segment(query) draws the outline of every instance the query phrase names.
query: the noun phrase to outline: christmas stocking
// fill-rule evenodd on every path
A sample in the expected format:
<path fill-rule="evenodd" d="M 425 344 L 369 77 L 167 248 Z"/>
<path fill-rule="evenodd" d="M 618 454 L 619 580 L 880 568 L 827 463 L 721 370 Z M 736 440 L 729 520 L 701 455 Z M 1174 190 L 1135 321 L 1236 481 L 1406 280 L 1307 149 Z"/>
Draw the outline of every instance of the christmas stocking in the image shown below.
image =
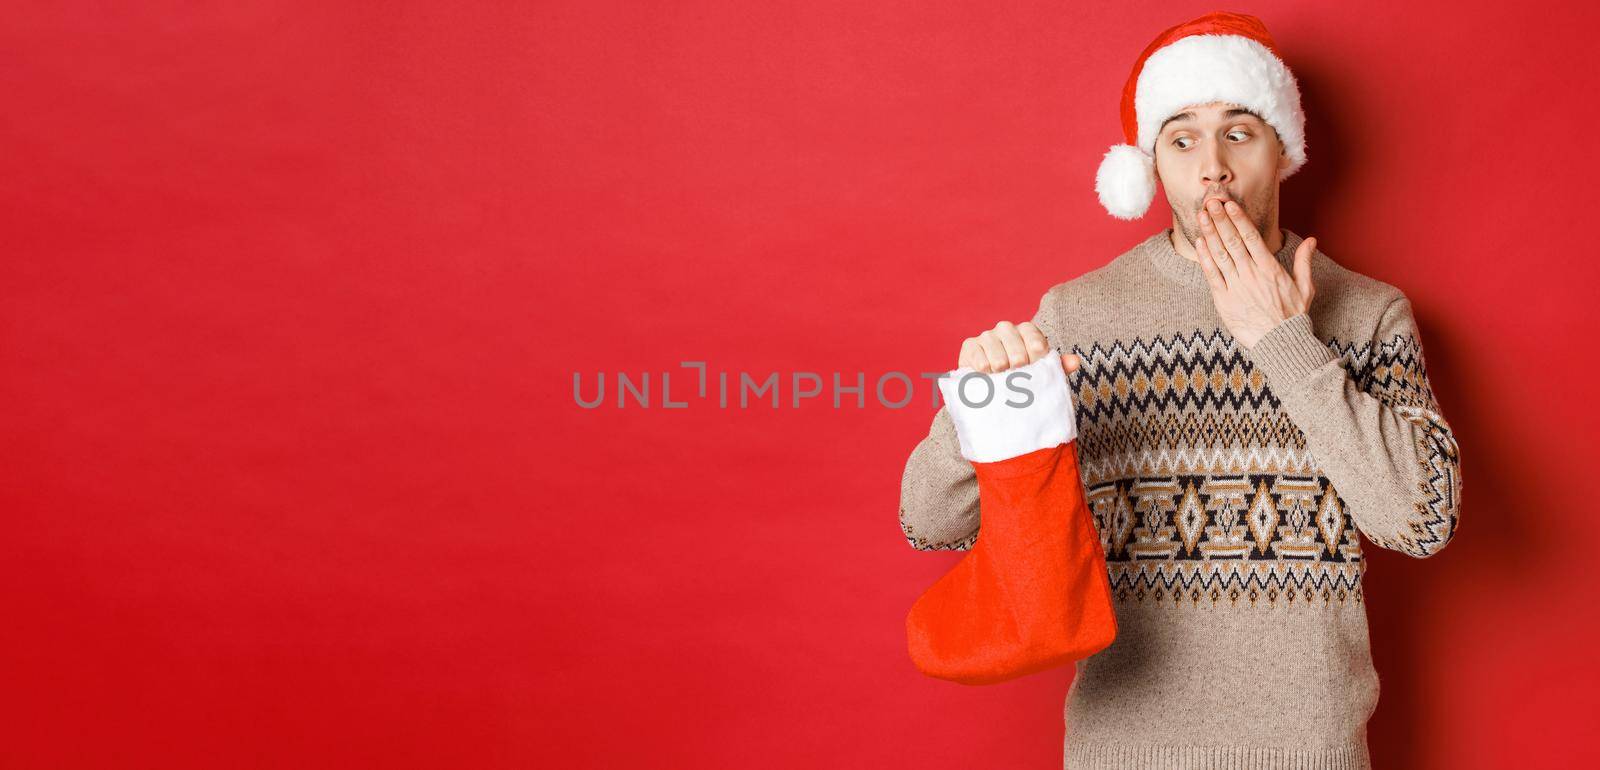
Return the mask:
<path fill-rule="evenodd" d="M 968 554 L 915 602 L 907 618 L 909 650 L 916 667 L 929 676 L 973 685 L 1003 682 L 1093 655 L 1112 643 L 1117 629 L 1104 553 L 1086 502 L 1077 457 L 1075 416 L 1059 353 L 1053 350 L 1040 361 L 990 376 L 962 367 L 938 382 L 956 429 L 962 454 L 975 468 L 980 500 L 980 534 Z"/>

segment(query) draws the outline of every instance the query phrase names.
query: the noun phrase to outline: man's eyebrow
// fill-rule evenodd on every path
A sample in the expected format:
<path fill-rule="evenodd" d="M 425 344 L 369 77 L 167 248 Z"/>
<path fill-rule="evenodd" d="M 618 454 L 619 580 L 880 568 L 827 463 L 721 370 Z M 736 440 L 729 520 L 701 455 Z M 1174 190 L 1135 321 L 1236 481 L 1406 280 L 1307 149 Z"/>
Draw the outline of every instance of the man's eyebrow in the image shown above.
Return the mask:
<path fill-rule="evenodd" d="M 1165 120 L 1158 129 L 1158 135 L 1162 132 L 1167 124 L 1177 120 L 1194 120 L 1195 114 L 1190 111 L 1185 111 L 1173 115 Z"/>
<path fill-rule="evenodd" d="M 1176 114 L 1166 119 L 1158 129 L 1158 135 L 1164 130 L 1167 124 L 1174 121 L 1187 120 L 1193 120 L 1197 116 L 1191 111 L 1184 111 Z M 1258 114 L 1251 110 L 1242 108 L 1231 108 L 1224 112 L 1224 118 L 1232 118 L 1244 115 L 1248 115 L 1255 118 L 1260 121 L 1265 122 Z"/>

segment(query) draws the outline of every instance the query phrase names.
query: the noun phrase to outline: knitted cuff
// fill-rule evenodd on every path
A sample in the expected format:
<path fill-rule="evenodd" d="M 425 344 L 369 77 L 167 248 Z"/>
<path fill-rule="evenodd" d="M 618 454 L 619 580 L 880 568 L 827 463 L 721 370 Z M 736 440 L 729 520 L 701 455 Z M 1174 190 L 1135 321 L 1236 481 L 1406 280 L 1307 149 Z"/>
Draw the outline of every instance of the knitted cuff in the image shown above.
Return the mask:
<path fill-rule="evenodd" d="M 938 381 L 945 404 L 954 423 L 963 457 L 974 462 L 997 462 L 1070 442 L 1077 436 L 1075 417 L 1059 351 L 1052 349 L 1043 359 L 995 374 L 978 373 L 967 366 L 954 370 Z"/>
<path fill-rule="evenodd" d="M 1319 367 L 1338 358 L 1313 332 L 1309 313 L 1302 312 L 1284 321 L 1261 337 L 1254 346 L 1245 349 L 1245 354 L 1265 375 L 1269 386 L 1281 388 L 1294 384 Z"/>

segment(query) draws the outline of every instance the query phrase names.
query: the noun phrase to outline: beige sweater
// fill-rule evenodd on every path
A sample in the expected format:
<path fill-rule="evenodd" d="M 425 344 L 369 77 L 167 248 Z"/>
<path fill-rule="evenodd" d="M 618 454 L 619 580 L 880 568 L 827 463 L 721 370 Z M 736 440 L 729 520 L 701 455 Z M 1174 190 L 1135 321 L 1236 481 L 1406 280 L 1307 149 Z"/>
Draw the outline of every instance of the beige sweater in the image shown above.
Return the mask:
<path fill-rule="evenodd" d="M 1109 648 L 1079 663 L 1066 702 L 1065 768 L 1354 768 L 1370 766 L 1365 729 L 1379 695 L 1362 596 L 1363 540 L 1420 558 L 1435 554 L 1454 537 L 1462 484 L 1457 443 L 1430 389 L 1410 303 L 1399 289 L 1342 267 L 1320 252 L 1313 254 L 1314 305 L 1244 349 L 1221 324 L 1200 266 L 1173 250 L 1167 230 L 1153 235 L 1107 264 L 1046 291 L 1034 320 L 1058 351 L 1080 355 L 1084 365 L 1070 376 L 1082 478 L 1108 562 L 1120 633 Z M 960 452 L 947 406 L 940 406 L 928 435 L 912 451 L 902 480 L 901 528 L 918 550 L 967 550 L 979 535 L 980 512 L 974 470 Z M 1285 230 L 1279 261 L 1289 270 L 1300 236 Z"/>

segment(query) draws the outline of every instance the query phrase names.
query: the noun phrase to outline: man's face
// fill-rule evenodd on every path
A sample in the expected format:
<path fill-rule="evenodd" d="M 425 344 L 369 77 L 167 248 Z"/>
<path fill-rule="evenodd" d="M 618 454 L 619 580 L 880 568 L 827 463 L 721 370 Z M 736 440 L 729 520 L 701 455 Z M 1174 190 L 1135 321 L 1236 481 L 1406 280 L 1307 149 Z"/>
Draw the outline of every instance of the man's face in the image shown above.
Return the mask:
<path fill-rule="evenodd" d="M 1202 236 L 1197 215 L 1209 198 L 1235 201 L 1263 234 L 1277 222 L 1279 171 L 1290 163 L 1275 130 L 1254 114 L 1226 102 L 1190 106 L 1164 124 L 1155 144 L 1156 171 L 1173 213 L 1175 226 L 1192 244 Z"/>

